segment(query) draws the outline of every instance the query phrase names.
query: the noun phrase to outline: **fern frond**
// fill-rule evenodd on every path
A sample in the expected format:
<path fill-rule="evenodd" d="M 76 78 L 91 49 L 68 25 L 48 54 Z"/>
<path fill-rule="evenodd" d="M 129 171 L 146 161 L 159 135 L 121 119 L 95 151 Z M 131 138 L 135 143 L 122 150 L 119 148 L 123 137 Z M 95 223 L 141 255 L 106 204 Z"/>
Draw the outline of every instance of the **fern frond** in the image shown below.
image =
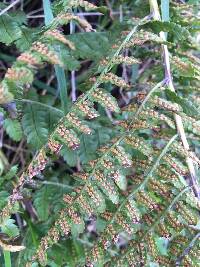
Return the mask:
<path fill-rule="evenodd" d="M 78 148 L 80 144 L 80 142 L 76 134 L 73 130 L 69 129 L 68 129 L 63 125 L 59 125 L 56 130 L 54 134 L 52 136 L 49 141 L 49 146 L 53 153 L 55 150 L 57 154 L 61 148 L 62 143 L 67 145 L 67 146 L 73 150 Z"/>
<path fill-rule="evenodd" d="M 101 81 L 104 83 L 110 82 L 110 83 L 115 85 L 119 87 L 126 88 L 130 87 L 131 86 L 127 84 L 123 79 L 112 73 L 108 73 L 102 76 L 101 77 Z"/>
<path fill-rule="evenodd" d="M 73 20 L 77 22 L 80 26 L 84 28 L 86 32 L 89 32 L 93 30 L 92 26 L 84 19 L 80 18 L 80 17 L 75 15 L 71 13 L 63 13 L 59 14 L 54 20 L 54 23 L 57 25 L 63 25 L 67 24 L 71 21 Z"/>
<path fill-rule="evenodd" d="M 105 108 L 106 108 L 114 112 L 119 112 L 120 110 L 117 103 L 116 99 L 110 94 L 104 90 L 99 88 L 96 88 L 91 94 L 90 98 L 91 102 L 92 100 L 99 103 L 100 104 Z"/>
<path fill-rule="evenodd" d="M 44 44 L 40 42 L 36 42 L 36 44 L 35 42 L 31 48 L 31 50 L 36 52 L 40 55 L 45 59 L 53 64 L 62 66 L 62 64 L 59 59 L 57 55 L 54 52 L 50 51 L 48 47 Z"/>
<path fill-rule="evenodd" d="M 8 90 L 7 85 L 5 83 L 1 83 L 0 86 L 0 104 L 5 104 L 10 102 L 13 101 L 14 97 Z"/>
<path fill-rule="evenodd" d="M 32 66 L 40 64 L 40 62 L 39 58 L 38 58 L 34 55 L 27 52 L 25 52 L 21 54 L 17 59 L 17 61 L 24 63 L 28 65 Z"/>
<path fill-rule="evenodd" d="M 65 118 L 64 116 L 59 122 L 58 125 L 51 135 L 49 139 L 50 139 L 50 141 L 49 145 L 51 149 L 57 153 L 60 149 L 61 147 L 59 143 L 66 143 L 70 148 L 75 149 L 78 147 L 79 143 L 79 139 L 75 138 L 73 134 L 69 136 L 67 135 L 73 130 L 67 128 L 64 124 Z M 93 93 L 98 87 L 101 82 L 101 77 L 105 75 L 109 70 L 112 65 L 112 58 L 114 58 L 119 55 L 122 50 L 124 49 L 125 45 L 130 39 L 135 32 L 137 31 L 138 25 L 146 22 L 148 18 L 144 18 L 139 24 L 135 26 L 125 39 L 120 46 L 115 52 L 100 76 L 97 79 L 95 83 L 91 89 L 84 96 L 80 98 L 79 103 L 78 100 L 76 104 L 72 110 L 73 112 L 74 108 L 75 110 L 78 103 L 82 104 L 84 100 L 90 99 L 90 101 L 95 101 L 89 98 L 91 97 Z M 11 207 L 15 202 L 16 201 L 13 201 L 9 202 L 7 207 L 4 208 L 1 214 L 1 221 L 5 220 L 4 216 L 5 214 L 6 218 L 11 211 Z M 63 15 L 59 16 L 56 18 L 58 21 L 64 19 L 63 23 L 68 22 L 73 16 L 71 18 L 71 13 L 68 19 L 68 15 Z M 109 98 L 108 106 L 113 105 L 113 98 Z M 110 193 L 113 193 L 112 188 L 109 184 L 107 186 L 106 181 L 104 183 L 106 187 L 110 188 L 111 189 Z M 25 174 L 21 174 L 23 175 L 21 177 L 23 182 L 24 178 Z M 115 195 L 114 197 L 114 201 L 117 201 L 117 197 Z M 22 187 L 17 188 L 23 188 L 23 184 L 21 181 L 20 183 Z M 41 148 L 43 151 L 44 147 L 46 150 L 46 144 L 45 146 Z M 91 132 L 88 128 L 87 133 Z M 73 125 L 74 128 L 77 125 Z M 15 191 L 14 189 L 13 194 L 13 196 Z M 116 108 L 116 103 L 115 105 L 115 110 Z M 13 199 L 15 198 L 10 197 Z"/>
<path fill-rule="evenodd" d="M 162 38 L 155 34 L 151 32 L 147 32 L 143 30 L 141 30 L 126 44 L 126 48 L 128 48 L 141 45 L 145 43 L 146 42 L 154 42 L 159 44 L 166 43 Z M 126 34 L 126 32 L 123 33 Z"/>
<path fill-rule="evenodd" d="M 13 82 L 17 81 L 17 83 L 24 84 L 28 83 L 32 83 L 33 79 L 33 73 L 29 69 L 21 67 L 22 68 L 9 68 L 6 73 L 5 77 L 5 81 L 6 80 Z"/>
<path fill-rule="evenodd" d="M 140 64 L 141 62 L 137 59 L 133 57 L 131 57 L 119 55 L 120 56 L 115 57 L 112 61 L 114 65 L 115 63 L 116 65 L 121 64 L 131 65 L 136 64 Z M 107 59 L 104 59 L 99 63 L 104 66 L 107 65 L 109 58 L 105 58 Z"/>
<path fill-rule="evenodd" d="M 20 141 L 22 138 L 22 128 L 19 122 L 20 121 L 8 119 L 5 119 L 3 123 L 3 126 L 6 131 L 6 132 L 10 137 L 12 139 L 15 141 Z"/>
<path fill-rule="evenodd" d="M 100 115 L 97 111 L 93 106 L 93 105 L 92 101 L 88 100 L 84 100 L 84 101 L 80 103 L 80 102 L 75 103 L 75 107 L 74 107 L 76 112 L 79 113 L 84 116 L 89 119 L 93 119 L 99 117 Z"/>
<path fill-rule="evenodd" d="M 2 248 L 3 249 L 7 251 L 13 252 L 17 252 L 25 249 L 25 247 L 23 246 L 11 245 L 4 243 L 1 239 L 0 241 L 0 245 Z"/>
<path fill-rule="evenodd" d="M 75 50 L 75 47 L 73 43 L 64 37 L 64 36 L 61 32 L 56 29 L 52 30 L 47 30 L 44 34 L 44 36 L 48 38 L 52 38 L 52 39 L 60 41 L 62 43 L 66 44 L 70 49 Z"/>
<path fill-rule="evenodd" d="M 18 23 L 10 15 L 6 14 L 5 14 L 1 16 L 0 21 L 0 26 L 1 36 L 0 41 L 8 45 L 19 38 L 20 38 L 21 34 L 21 30 Z"/>
<path fill-rule="evenodd" d="M 71 0 L 67 2 L 67 8 L 75 8 L 80 6 L 81 7 L 85 8 L 86 11 L 94 10 L 98 9 L 96 8 L 98 7 L 93 4 L 88 2 L 89 1 L 79 0 Z"/>
<path fill-rule="evenodd" d="M 6 220 L 19 208 L 17 204 L 25 200 L 27 194 L 33 193 L 33 204 L 46 232 L 38 244 L 36 239 L 35 250 L 31 246 L 31 255 L 26 258 L 27 266 L 38 265 L 46 266 L 66 264 L 70 266 L 165 266 L 197 266 L 199 254 L 199 214 L 200 206 L 197 167 L 199 163 L 197 137 L 191 133 L 198 135 L 200 112 L 190 99 L 195 96 L 186 88 L 198 87 L 199 63 L 183 52 L 188 49 L 196 49 L 192 42 L 193 29 L 180 17 L 176 20 L 172 13 L 172 22 L 161 22 L 157 0 L 149 0 L 151 14 L 140 21 L 136 19 L 124 20 L 124 41 L 120 38 L 105 55 L 105 59 L 92 65 L 92 72 L 86 73 L 86 77 L 92 77 L 77 92 L 84 91 L 71 106 L 67 114 L 58 111 L 56 107 L 50 108 L 60 115 L 51 122 L 51 128 L 47 126 L 46 104 L 30 105 L 26 107 L 22 123 L 28 143 L 35 144 L 33 149 L 39 149 L 26 169 L 19 177 L 13 172 L 17 179 L 14 183 L 14 189 L 0 215 L 0 223 L 2 230 Z M 6 74 L 0 88 L 0 103 L 5 104 L 11 91 L 15 96 L 22 91 L 23 86 L 32 85 L 34 73 L 46 63 L 63 65 L 65 61 L 63 54 L 57 55 L 56 46 L 66 49 L 65 45 L 74 51 L 66 50 L 66 54 L 79 59 L 88 58 L 77 51 L 83 43 L 77 41 L 86 38 L 90 46 L 90 37 L 95 38 L 92 27 L 86 20 L 72 13 L 73 8 L 80 7 L 93 10 L 100 9 L 86 1 L 68 1 L 62 0 L 55 4 L 54 12 L 58 14 L 50 25 L 37 34 L 30 49 L 20 55 Z M 59 28 L 73 21 L 90 33 L 79 33 L 65 38 Z M 28 188 L 34 184 L 34 177 L 40 178 L 47 175 L 52 177 L 53 181 L 38 181 L 42 186 L 33 190 Z M 58 187 L 62 189 L 60 195 L 64 198 L 53 208 L 42 199 L 56 200 Z M 61 251 L 64 256 L 54 262 L 55 250 Z M 163 51 L 164 71 L 159 57 L 160 47 Z M 129 69 L 132 73 L 134 86 L 128 82 Z M 189 147 L 187 131 L 190 135 L 190 144 L 195 147 L 195 154 Z M 173 79 L 170 67 L 170 60 L 175 63 Z M 103 107 L 113 123 L 109 125 L 109 120 L 104 117 L 104 110 L 98 104 Z M 114 97 L 118 92 L 122 94 L 119 102 Z M 166 38 L 164 32 L 169 32 L 170 44 Z M 8 134 L 12 130 L 5 124 L 5 128 Z M 55 216 L 47 220 L 50 213 L 55 213 Z M 177 13 L 181 14 L 184 10 L 178 7 Z M 122 66 L 123 72 L 122 77 L 118 76 Z M 67 10 L 68 13 L 60 13 L 61 9 Z M 63 179 L 63 183 L 57 183 L 57 179 Z M 178 91 L 175 91 L 173 83 L 177 85 Z M 55 165 L 48 163 L 56 159 Z M 92 83 L 92 87 L 88 90 L 87 85 Z M 44 96 L 44 101 L 48 101 L 48 96 Z M 120 109 L 126 101 L 127 106 Z M 129 30 L 132 24 L 137 26 Z M 175 30 L 181 30 L 177 36 Z M 170 45 L 170 57 L 167 45 Z M 115 89 L 109 92 L 105 88 Z M 132 68 L 127 65 L 137 64 Z M 105 129 L 107 134 L 100 134 Z M 103 37 L 109 38 L 105 32 Z M 122 95 L 128 96 L 127 101 Z M 47 189 L 50 185 L 54 190 Z M 186 43 L 178 42 L 184 39 Z M 64 165 L 63 158 L 68 164 Z M 134 72 L 135 67 L 140 68 Z M 32 235 L 34 240 L 34 227 Z M 86 152 L 90 155 L 86 158 Z M 66 246 L 68 251 L 64 253 Z"/>
<path fill-rule="evenodd" d="M 172 138 L 160 155 L 155 162 L 155 164 L 151 167 L 149 172 L 147 172 L 147 176 L 146 177 L 140 186 L 133 190 L 131 194 L 123 201 L 117 210 L 118 211 L 114 213 L 114 217 L 109 220 L 108 228 L 105 229 L 106 234 L 108 230 L 108 232 L 113 234 L 111 238 L 111 241 L 117 233 L 118 235 L 118 232 L 114 231 L 111 232 L 110 229 L 111 223 L 113 226 L 113 224 L 119 213 L 122 212 L 123 208 L 130 203 L 130 200 L 133 204 L 132 199 L 135 195 L 136 197 L 136 193 L 139 192 L 140 188 L 144 188 L 142 187 L 147 183 L 149 179 L 153 174 L 155 167 L 159 163 L 161 159 L 167 151 L 167 150 L 171 144 L 174 140 L 174 138 Z M 155 206 L 153 201 L 152 203 L 150 200 L 150 198 L 148 198 L 146 194 L 144 194 L 145 198 L 141 197 L 141 201 L 144 201 L 145 199 L 145 203 L 150 209 L 153 208 L 157 209 L 158 207 L 156 204 Z M 124 218 L 123 222 L 124 230 L 128 230 L 129 233 L 132 233 L 132 231 L 129 231 L 128 224 L 125 223 L 124 220 L 127 222 L 127 218 Z M 138 224 L 138 220 L 136 220 L 135 223 Z M 135 216 L 135 208 L 134 210 L 134 218 Z M 122 222 L 118 220 L 118 224 L 120 222 Z M 141 194 L 142 192 L 138 193 Z M 106 240 L 108 237 L 107 235 Z M 138 217 L 137 215 L 136 219 Z M 105 244 L 105 239 L 104 242 Z"/>
<path fill-rule="evenodd" d="M 77 129 L 77 130 L 86 134 L 91 134 L 92 130 L 76 116 L 74 113 L 71 112 L 67 114 L 65 118 L 64 124 L 68 125 Z"/>
<path fill-rule="evenodd" d="M 182 110 L 182 109 L 179 105 L 175 103 L 171 103 L 171 102 L 164 99 L 160 98 L 156 96 L 151 100 L 154 105 L 163 109 L 175 112 L 181 112 Z"/>

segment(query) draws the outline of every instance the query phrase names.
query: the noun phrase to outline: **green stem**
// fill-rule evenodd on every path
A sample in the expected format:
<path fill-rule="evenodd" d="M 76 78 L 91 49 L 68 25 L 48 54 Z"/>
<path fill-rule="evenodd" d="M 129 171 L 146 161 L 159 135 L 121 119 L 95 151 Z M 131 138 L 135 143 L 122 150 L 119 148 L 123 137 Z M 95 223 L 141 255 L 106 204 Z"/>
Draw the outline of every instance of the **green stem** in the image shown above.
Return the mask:
<path fill-rule="evenodd" d="M 200 237 L 200 232 L 199 232 L 196 234 L 195 235 L 188 245 L 184 250 L 182 254 L 179 257 L 176 262 L 177 266 L 181 266 L 180 265 L 184 257 L 189 254 L 190 250 L 192 249 L 196 242 Z"/>
<path fill-rule="evenodd" d="M 150 228 L 148 231 L 148 233 L 153 231 L 160 222 L 161 220 L 165 218 L 168 212 L 172 209 L 175 204 L 184 193 L 191 189 L 192 188 L 188 186 L 186 187 L 181 191 L 179 193 L 173 200 L 171 204 L 169 206 L 156 221 Z"/>
<path fill-rule="evenodd" d="M 144 100 L 138 109 L 135 115 L 137 117 L 141 112 L 144 108 L 146 104 L 154 92 L 159 88 L 164 85 L 165 81 L 166 80 L 163 80 L 150 90 L 150 92 L 149 92 Z"/>
<path fill-rule="evenodd" d="M 3 250 L 5 251 L 3 251 L 4 257 L 5 267 L 11 267 L 11 258 L 10 251 Z"/>
<path fill-rule="evenodd" d="M 55 182 L 47 181 L 43 181 L 42 184 L 48 185 L 52 185 L 64 188 L 73 189 L 75 189 L 75 187 L 64 184 L 59 183 Z"/>
<path fill-rule="evenodd" d="M 57 113 L 61 113 L 59 114 L 63 115 L 63 112 L 60 110 L 56 108 L 40 102 L 35 101 L 28 99 L 15 99 L 14 101 L 18 102 L 22 102 L 31 104 L 35 105 L 39 105 L 45 108 L 50 109 L 53 111 L 55 111 Z"/>

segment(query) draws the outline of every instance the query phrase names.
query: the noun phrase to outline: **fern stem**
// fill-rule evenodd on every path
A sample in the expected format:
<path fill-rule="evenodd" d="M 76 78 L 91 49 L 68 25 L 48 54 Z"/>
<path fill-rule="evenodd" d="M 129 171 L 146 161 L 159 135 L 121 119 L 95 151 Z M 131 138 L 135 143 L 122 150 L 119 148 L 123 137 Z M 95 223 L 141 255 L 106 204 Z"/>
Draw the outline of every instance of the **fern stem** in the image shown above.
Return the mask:
<path fill-rule="evenodd" d="M 3 251 L 4 257 L 4 259 L 5 267 L 11 267 L 12 266 L 11 263 L 11 258 L 10 251 L 3 250 L 5 251 Z"/>
<path fill-rule="evenodd" d="M 173 80 L 171 72 L 170 61 L 170 57 L 167 45 L 162 45 L 163 53 L 163 59 L 165 67 L 165 77 L 168 81 L 168 86 L 170 90 L 174 92 L 176 91 L 173 82 Z M 193 160 L 189 157 L 186 157 L 186 161 L 190 174 L 191 185 L 192 184 L 195 195 L 200 199 L 200 190 L 197 179 L 195 171 L 195 168 Z M 188 142 L 186 136 L 181 116 L 177 114 L 174 114 L 174 118 L 176 123 L 177 130 L 178 132 L 184 148 L 187 152 L 190 150 Z M 157 0 L 149 0 L 150 6 L 151 11 L 153 16 L 153 19 L 156 20 L 160 21 L 161 19 L 160 13 Z M 164 40 L 166 41 L 166 37 L 164 32 L 160 32 L 160 37 Z"/>
<path fill-rule="evenodd" d="M 157 158 L 155 162 L 152 167 L 151 167 L 149 171 L 148 170 L 144 176 L 145 178 L 143 182 L 137 187 L 131 193 L 121 204 L 115 213 L 113 217 L 109 223 L 113 223 L 117 215 L 121 210 L 123 208 L 127 201 L 131 199 L 134 195 L 136 193 L 146 185 L 149 180 L 152 176 L 154 172 L 157 168 L 159 165 L 161 160 L 167 152 L 169 148 L 170 147 L 177 137 L 177 135 L 174 135 L 169 141 L 163 149 L 159 156 Z"/>
<path fill-rule="evenodd" d="M 56 108 L 43 103 L 27 99 L 16 99 L 13 101 L 20 102 L 28 103 L 30 104 L 44 106 L 42 107 L 50 109 L 56 112 L 57 113 L 61 113 L 59 114 L 64 115 L 63 111 L 60 110 Z"/>
<path fill-rule="evenodd" d="M 147 102 L 155 91 L 167 82 L 165 81 L 167 80 L 163 80 L 150 90 L 150 91 L 147 95 L 137 111 L 135 115 L 136 116 L 140 115 L 139 114 L 144 108 Z"/>
<path fill-rule="evenodd" d="M 154 230 L 157 225 L 158 225 L 160 221 L 166 217 L 167 213 L 171 210 L 174 205 L 179 199 L 182 195 L 190 189 L 191 189 L 191 186 L 186 186 L 188 187 L 183 188 L 179 193 L 173 200 L 172 202 L 168 207 L 161 215 L 157 221 L 156 219 L 156 222 L 152 225 L 148 231 L 149 232 Z"/>
<path fill-rule="evenodd" d="M 189 254 L 190 251 L 195 244 L 195 243 L 200 237 L 200 232 L 198 232 L 191 241 L 187 247 L 186 247 L 181 255 L 176 261 L 177 266 L 181 266 L 180 265 L 184 257 Z"/>
<path fill-rule="evenodd" d="M 64 188 L 72 189 L 76 188 L 75 187 L 63 184 L 55 182 L 47 181 L 43 181 L 42 184 L 49 185 L 53 185 Z"/>

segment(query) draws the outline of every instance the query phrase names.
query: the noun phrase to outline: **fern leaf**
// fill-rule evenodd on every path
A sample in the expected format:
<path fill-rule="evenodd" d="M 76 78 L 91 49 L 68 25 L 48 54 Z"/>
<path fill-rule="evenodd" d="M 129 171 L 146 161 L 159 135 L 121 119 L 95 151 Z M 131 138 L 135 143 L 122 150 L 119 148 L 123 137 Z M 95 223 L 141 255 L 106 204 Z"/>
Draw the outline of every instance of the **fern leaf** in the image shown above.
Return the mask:
<path fill-rule="evenodd" d="M 91 95 L 91 101 L 95 101 L 99 103 L 104 107 L 109 109 L 110 110 L 114 112 L 119 112 L 120 110 L 117 103 L 115 98 L 110 94 L 106 92 L 106 91 L 99 88 L 97 88 Z"/>
<path fill-rule="evenodd" d="M 85 8 L 86 11 L 94 10 L 98 9 L 96 8 L 98 7 L 93 4 L 88 2 L 89 1 L 79 0 L 71 0 L 67 2 L 67 7 L 69 8 L 73 8 L 71 7 L 75 8 L 80 6 L 81 7 Z"/>
<path fill-rule="evenodd" d="M 22 120 L 22 124 L 24 131 L 24 132 L 27 137 L 27 139 L 28 143 L 29 143 L 36 148 L 40 148 L 47 140 L 48 136 L 48 127 L 45 120 L 45 111 L 43 110 L 41 110 L 35 107 L 30 105 L 31 106 L 27 106 L 25 110 L 25 114 Z"/>
<path fill-rule="evenodd" d="M 56 17 L 55 22 L 55 24 L 59 24 L 63 25 L 67 24 L 71 21 L 73 20 L 77 22 L 80 26 L 84 28 L 86 32 L 88 32 L 92 31 L 92 27 L 86 20 L 79 17 L 73 14 L 69 13 L 63 13 L 65 14 L 60 14 Z"/>
<path fill-rule="evenodd" d="M 15 141 L 19 141 L 21 140 L 23 135 L 22 136 L 22 132 L 21 123 L 20 125 L 19 121 L 10 119 L 5 119 L 4 122 L 3 126 L 6 131 L 6 132 L 10 137 L 12 139 Z"/>
<path fill-rule="evenodd" d="M 21 30 L 19 26 L 15 20 L 13 19 L 8 15 L 2 15 L 0 19 L 0 29 L 1 33 L 0 42 L 4 43 L 7 45 L 11 44 L 13 42 L 19 38 L 21 37 Z"/>

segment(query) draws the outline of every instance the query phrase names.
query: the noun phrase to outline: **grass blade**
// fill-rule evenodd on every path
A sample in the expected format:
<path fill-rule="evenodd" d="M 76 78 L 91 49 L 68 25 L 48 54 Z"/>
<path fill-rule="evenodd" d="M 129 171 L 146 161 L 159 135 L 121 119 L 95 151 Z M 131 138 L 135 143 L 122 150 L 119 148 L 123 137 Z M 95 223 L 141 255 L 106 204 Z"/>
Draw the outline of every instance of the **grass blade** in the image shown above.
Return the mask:
<path fill-rule="evenodd" d="M 161 0 L 161 9 L 162 21 L 167 21 L 168 23 L 169 19 L 169 0 Z"/>
<path fill-rule="evenodd" d="M 4 257 L 4 259 L 5 267 L 11 267 L 12 266 L 11 263 L 11 258 L 10 251 L 3 250 L 5 251 L 3 251 Z"/>
<path fill-rule="evenodd" d="M 68 103 L 67 88 L 67 84 L 66 79 L 65 72 L 63 68 L 58 66 L 54 66 L 58 85 L 58 90 L 60 94 L 61 103 L 64 113 L 67 113 L 68 107 Z M 51 4 L 49 0 L 43 0 L 43 4 L 45 20 L 45 25 L 49 25 L 53 19 L 53 15 L 51 7 Z M 57 51 L 59 52 L 58 48 Z"/>
<path fill-rule="evenodd" d="M 164 21 L 169 22 L 170 18 L 169 13 L 169 0 L 161 0 L 161 11 L 162 21 Z M 165 36 L 167 40 L 167 33 L 165 33 Z"/>

